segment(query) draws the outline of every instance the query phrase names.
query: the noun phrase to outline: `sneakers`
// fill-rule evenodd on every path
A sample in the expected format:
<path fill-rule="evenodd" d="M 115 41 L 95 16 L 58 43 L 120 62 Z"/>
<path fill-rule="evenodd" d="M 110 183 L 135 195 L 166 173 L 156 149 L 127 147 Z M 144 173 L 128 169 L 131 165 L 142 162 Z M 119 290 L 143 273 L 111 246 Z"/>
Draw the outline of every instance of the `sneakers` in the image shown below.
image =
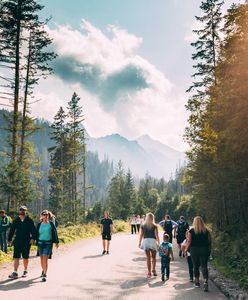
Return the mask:
<path fill-rule="evenodd" d="M 103 256 L 106 252 L 107 251 L 103 250 L 102 254 Z"/>
<path fill-rule="evenodd" d="M 106 254 L 109 255 L 109 251 L 106 251 Z"/>
<path fill-rule="evenodd" d="M 190 278 L 189 280 L 190 282 L 194 282 L 193 278 Z"/>
<path fill-rule="evenodd" d="M 204 285 L 204 292 L 208 292 L 208 282 L 205 282 Z"/>
<path fill-rule="evenodd" d="M 200 282 L 195 282 L 195 288 L 200 288 Z"/>
<path fill-rule="evenodd" d="M 42 282 L 46 282 L 47 278 L 46 280 L 46 274 L 43 273 L 42 280 Z"/>
<path fill-rule="evenodd" d="M 44 272 L 43 270 L 40 277 L 43 277 L 44 273 Z"/>
<path fill-rule="evenodd" d="M 28 273 L 27 269 L 26 271 L 25 269 L 22 276 L 23 278 L 27 277 Z"/>
<path fill-rule="evenodd" d="M 164 283 L 165 279 L 165 274 L 162 274 L 161 278 L 161 282 L 162 280 Z"/>
<path fill-rule="evenodd" d="M 155 269 L 153 272 L 152 270 L 153 276 L 157 276 L 157 273 Z"/>
<path fill-rule="evenodd" d="M 17 279 L 18 277 L 18 273 L 16 272 L 11 272 L 13 273 L 8 276 L 10 279 Z"/>

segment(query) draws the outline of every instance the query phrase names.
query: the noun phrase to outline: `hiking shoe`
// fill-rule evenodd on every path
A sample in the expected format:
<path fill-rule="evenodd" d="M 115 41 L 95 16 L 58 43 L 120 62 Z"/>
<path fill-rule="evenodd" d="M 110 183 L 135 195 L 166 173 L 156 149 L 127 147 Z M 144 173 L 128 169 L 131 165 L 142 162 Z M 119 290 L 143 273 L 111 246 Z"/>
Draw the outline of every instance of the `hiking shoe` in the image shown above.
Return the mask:
<path fill-rule="evenodd" d="M 166 280 L 166 281 L 170 279 L 169 278 L 167 275 Z"/>
<path fill-rule="evenodd" d="M 46 275 L 43 271 L 42 282 L 46 282 L 47 278 L 46 280 Z"/>
<path fill-rule="evenodd" d="M 165 279 L 165 274 L 162 274 L 161 278 L 161 282 L 162 280 L 164 283 Z"/>
<path fill-rule="evenodd" d="M 204 285 L 204 292 L 208 292 L 208 282 L 205 282 Z"/>
<path fill-rule="evenodd" d="M 24 270 L 22 277 L 24 278 L 27 277 L 28 273 L 28 271 Z"/>
<path fill-rule="evenodd" d="M 109 255 L 109 251 L 106 251 L 106 254 Z"/>
<path fill-rule="evenodd" d="M 200 282 L 195 282 L 195 288 L 200 288 Z"/>
<path fill-rule="evenodd" d="M 40 277 L 43 277 L 44 273 L 44 272 L 43 270 Z"/>
<path fill-rule="evenodd" d="M 11 272 L 13 273 L 8 276 L 10 279 L 17 279 L 18 277 L 18 273 L 16 272 Z"/>
<path fill-rule="evenodd" d="M 107 251 L 103 250 L 102 254 L 103 256 L 106 252 Z"/>

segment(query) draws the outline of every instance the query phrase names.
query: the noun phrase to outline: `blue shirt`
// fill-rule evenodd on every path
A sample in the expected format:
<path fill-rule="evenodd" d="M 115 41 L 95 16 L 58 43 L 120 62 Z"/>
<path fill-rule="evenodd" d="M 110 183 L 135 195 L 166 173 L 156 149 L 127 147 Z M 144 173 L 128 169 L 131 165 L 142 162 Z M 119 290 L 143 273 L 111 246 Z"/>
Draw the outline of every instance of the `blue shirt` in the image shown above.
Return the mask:
<path fill-rule="evenodd" d="M 171 250 L 172 246 L 172 244 L 168 242 L 162 242 L 159 248 L 159 256 L 162 257 L 169 257 L 170 255 Z M 167 256 L 166 254 L 167 252 Z"/>
<path fill-rule="evenodd" d="M 50 223 L 42 223 L 40 224 L 39 233 L 39 241 L 52 241 L 52 229 Z"/>

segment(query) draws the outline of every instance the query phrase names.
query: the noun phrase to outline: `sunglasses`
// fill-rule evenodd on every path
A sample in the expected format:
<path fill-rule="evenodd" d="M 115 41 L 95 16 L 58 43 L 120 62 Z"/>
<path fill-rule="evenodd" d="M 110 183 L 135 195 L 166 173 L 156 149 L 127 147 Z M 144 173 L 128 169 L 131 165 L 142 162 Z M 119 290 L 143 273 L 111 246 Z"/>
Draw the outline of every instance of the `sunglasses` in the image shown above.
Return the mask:
<path fill-rule="evenodd" d="M 48 214 L 43 213 L 42 216 L 48 216 Z"/>

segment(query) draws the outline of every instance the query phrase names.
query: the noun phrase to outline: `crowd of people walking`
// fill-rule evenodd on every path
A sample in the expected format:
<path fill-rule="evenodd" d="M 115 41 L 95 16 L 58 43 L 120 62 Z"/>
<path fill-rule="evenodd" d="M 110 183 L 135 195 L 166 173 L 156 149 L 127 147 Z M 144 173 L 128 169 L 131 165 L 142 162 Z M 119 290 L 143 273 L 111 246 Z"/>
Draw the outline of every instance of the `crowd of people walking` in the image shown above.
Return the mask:
<path fill-rule="evenodd" d="M 211 251 L 211 235 L 204 222 L 200 216 L 195 217 L 191 228 L 184 216 L 180 216 L 179 220 L 175 221 L 171 219 L 170 215 L 166 214 L 164 219 L 156 225 L 153 213 L 148 213 L 146 216 L 134 215 L 130 218 L 131 234 L 139 233 L 139 241 L 138 246 L 146 253 L 147 277 L 157 276 L 156 265 L 158 252 L 161 262 L 161 279 L 163 282 L 170 279 L 170 264 L 174 259 L 173 246 L 172 248 L 173 238 L 177 241 L 179 259 L 184 257 L 187 259 L 190 282 L 194 282 L 195 287 L 200 287 L 200 268 L 201 268 L 204 281 L 203 285 L 204 291 L 208 291 L 208 262 Z M 18 211 L 18 215 L 14 220 L 6 214 L 4 210 L 0 210 L 0 234 L 1 250 L 7 253 L 7 246 L 13 246 L 14 271 L 8 277 L 14 279 L 18 278 L 19 261 L 22 257 L 24 267 L 22 277 L 28 276 L 28 269 L 30 250 L 32 245 L 37 245 L 37 256 L 40 256 L 41 272 L 41 279 L 44 283 L 47 279 L 48 263 L 48 259 L 52 257 L 53 245 L 59 246 L 59 240 L 57 230 L 57 221 L 54 215 L 48 210 L 43 210 L 40 214 L 37 226 L 28 214 L 28 210 L 26 206 L 21 206 Z M 108 211 L 106 211 L 103 218 L 100 223 L 100 227 L 103 244 L 103 250 L 102 254 L 109 254 L 110 242 L 112 238 L 113 230 L 113 222 Z M 160 242 L 159 226 L 163 231 L 162 241 Z"/>
<path fill-rule="evenodd" d="M 147 213 L 145 220 L 141 227 L 139 243 L 139 248 L 145 250 L 147 267 L 147 277 L 157 276 L 156 267 L 156 255 L 158 250 L 161 261 L 161 281 L 169 280 L 170 276 L 170 262 L 174 260 L 174 256 L 172 246 L 173 237 L 177 240 L 177 244 L 179 249 L 179 258 L 185 257 L 187 259 L 189 275 L 189 281 L 194 283 L 196 288 L 200 287 L 200 268 L 201 268 L 204 281 L 203 285 L 204 291 L 208 291 L 208 262 L 210 257 L 212 244 L 210 233 L 203 220 L 200 216 L 196 216 L 193 221 L 192 228 L 182 215 L 177 222 L 171 220 L 170 216 L 166 215 L 164 220 L 163 220 L 156 225 L 154 215 L 151 213 Z M 159 224 L 163 229 L 163 240 L 160 244 L 159 231 Z"/>
<path fill-rule="evenodd" d="M 52 255 L 53 243 L 58 247 L 59 245 L 59 241 L 56 226 L 58 225 L 54 215 L 49 210 L 44 210 L 40 213 L 38 225 L 36 227 L 32 218 L 28 214 L 28 210 L 26 206 L 21 206 L 18 211 L 18 216 L 13 220 L 8 216 L 6 214 L 4 210 L 0 210 L 0 216 L 1 250 L 7 253 L 7 246 L 13 247 L 14 270 L 9 276 L 10 279 L 17 279 L 18 277 L 19 262 L 22 257 L 24 269 L 21 277 L 27 277 L 30 251 L 32 245 L 37 245 L 37 256 L 40 256 L 41 270 L 41 279 L 44 283 L 47 279 L 48 260 Z"/>

